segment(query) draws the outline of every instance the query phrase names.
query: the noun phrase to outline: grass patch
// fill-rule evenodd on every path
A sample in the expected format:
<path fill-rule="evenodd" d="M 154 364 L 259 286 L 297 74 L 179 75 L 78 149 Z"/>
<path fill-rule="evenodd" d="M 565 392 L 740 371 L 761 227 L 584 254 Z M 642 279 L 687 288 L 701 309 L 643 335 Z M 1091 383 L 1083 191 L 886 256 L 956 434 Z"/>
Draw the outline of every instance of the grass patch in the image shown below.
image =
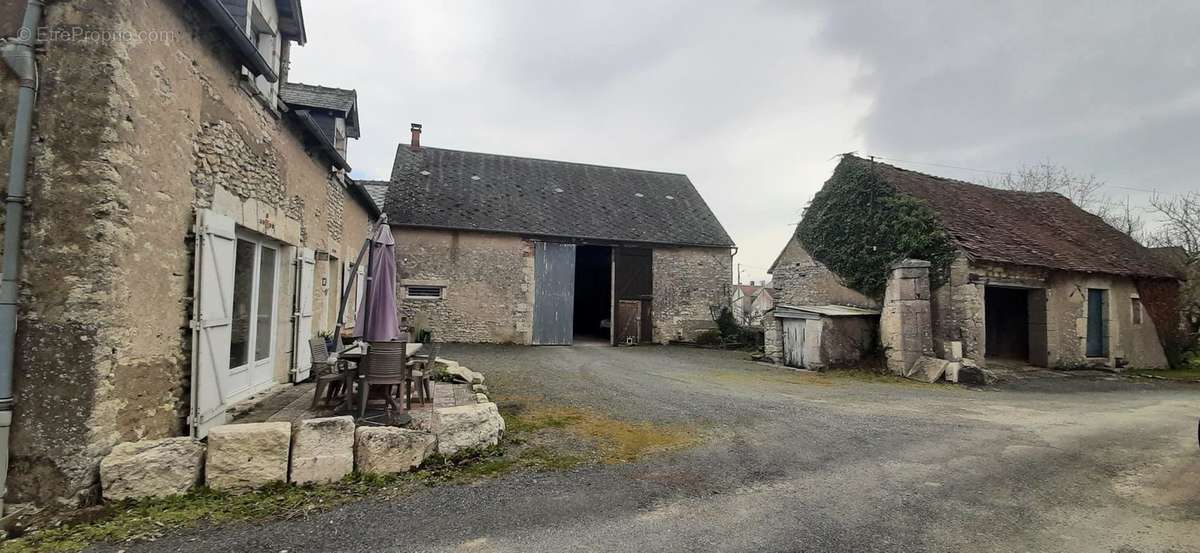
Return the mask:
<path fill-rule="evenodd" d="M 693 430 L 688 428 L 647 423 L 634 423 L 611 418 L 598 412 L 570 407 L 540 405 L 529 407 L 522 403 L 505 405 L 505 418 L 509 431 L 519 435 L 552 429 L 564 432 L 591 445 L 596 460 L 606 463 L 617 463 L 633 461 L 647 454 L 677 449 L 696 443 L 698 439 Z M 587 455 L 562 455 L 543 448 L 530 454 L 541 464 L 557 467 L 578 465 Z M 553 462 L 542 458 L 546 454 L 555 455 Z"/>
<path fill-rule="evenodd" d="M 1179 369 L 1128 369 L 1125 374 L 1168 380 L 1179 381 L 1200 382 L 1200 367 L 1190 367 Z"/>

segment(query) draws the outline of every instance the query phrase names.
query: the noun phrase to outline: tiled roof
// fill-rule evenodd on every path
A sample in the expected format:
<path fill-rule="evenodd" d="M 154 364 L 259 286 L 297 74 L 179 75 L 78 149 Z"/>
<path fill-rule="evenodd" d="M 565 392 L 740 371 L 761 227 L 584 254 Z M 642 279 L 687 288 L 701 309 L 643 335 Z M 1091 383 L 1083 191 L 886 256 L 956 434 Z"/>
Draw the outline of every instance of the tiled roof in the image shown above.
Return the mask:
<path fill-rule="evenodd" d="M 919 199 L 932 208 L 957 245 L 973 259 L 1062 270 L 1135 276 L 1172 278 L 1179 275 L 1151 251 L 1106 223 L 1099 217 L 1085 211 L 1060 194 L 1050 192 L 1034 193 L 1003 190 L 907 170 L 881 163 L 847 155 L 842 162 L 870 164 L 890 184 L 900 192 Z"/>
<path fill-rule="evenodd" d="M 686 175 L 424 147 L 413 151 L 408 145 L 399 145 L 385 208 L 390 224 L 504 232 L 539 236 L 666 244 L 730 247 L 734 244 Z"/>
<path fill-rule="evenodd" d="M 381 210 L 384 209 L 386 196 L 389 186 L 389 181 L 363 180 L 357 181 L 363 186 L 373 201 Z"/>
<path fill-rule="evenodd" d="M 281 85 L 279 91 L 280 98 L 288 105 L 292 107 L 325 110 L 337 112 L 346 118 L 347 130 L 347 136 L 351 138 L 359 138 L 356 90 L 348 89 L 342 89 L 299 83 L 288 82 Z"/>

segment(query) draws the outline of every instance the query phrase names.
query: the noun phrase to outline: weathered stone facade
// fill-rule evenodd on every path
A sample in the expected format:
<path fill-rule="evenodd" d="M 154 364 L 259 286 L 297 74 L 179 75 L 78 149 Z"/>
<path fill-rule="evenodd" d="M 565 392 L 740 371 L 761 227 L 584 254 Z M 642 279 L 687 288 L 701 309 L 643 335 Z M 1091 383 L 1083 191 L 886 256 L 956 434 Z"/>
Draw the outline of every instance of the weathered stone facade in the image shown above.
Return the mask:
<path fill-rule="evenodd" d="M 299 131 L 286 116 L 250 94 L 240 75 L 240 64 L 205 15 L 191 3 L 66 0 L 47 4 L 44 24 L 51 28 L 76 25 L 117 30 L 154 29 L 164 40 L 153 42 L 99 41 L 51 41 L 39 57 L 41 89 L 37 105 L 24 256 L 9 501 L 47 501 L 57 497 L 86 497 L 94 495 L 98 462 L 116 443 L 183 435 L 188 412 L 194 239 L 191 233 L 197 208 L 210 208 L 233 218 L 244 229 L 279 242 L 278 313 L 291 313 L 294 283 L 288 262 L 300 246 L 350 256 L 365 237 L 368 215 L 362 207 L 343 207 L 344 233 L 333 233 L 329 208 L 330 164 L 306 150 Z M 278 317 L 274 372 L 276 382 L 287 381 L 291 348 L 289 317 Z M 0 95 L 0 126 L 11 128 L 14 109 L 12 93 Z M 16 87 L 8 71 L 0 81 L 8 91 Z"/>
<path fill-rule="evenodd" d="M 654 340 L 660 344 L 675 340 L 692 341 L 700 331 L 715 328 L 713 320 L 713 307 L 724 306 L 731 293 L 732 256 L 728 248 L 674 247 L 656 247 L 653 251 L 653 297 L 652 307 Z"/>
<path fill-rule="evenodd" d="M 393 227 L 400 285 L 400 315 L 409 321 L 424 318 L 438 341 L 532 344 L 534 289 L 534 240 L 508 234 Z M 693 337 L 696 329 L 713 326 L 710 306 L 719 305 L 728 292 L 731 263 L 730 251 L 724 248 L 660 247 L 653 250 L 653 312 L 654 339 L 658 342 Z M 404 284 L 445 287 L 441 298 L 403 297 Z"/>

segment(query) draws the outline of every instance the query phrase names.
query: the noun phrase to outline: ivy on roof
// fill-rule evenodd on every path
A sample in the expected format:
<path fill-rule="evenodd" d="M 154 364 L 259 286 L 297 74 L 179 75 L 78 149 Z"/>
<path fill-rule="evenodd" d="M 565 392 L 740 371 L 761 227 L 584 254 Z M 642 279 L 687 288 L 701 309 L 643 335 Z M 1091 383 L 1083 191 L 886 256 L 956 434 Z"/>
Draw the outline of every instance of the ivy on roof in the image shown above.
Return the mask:
<path fill-rule="evenodd" d="M 931 284 L 935 287 L 947 281 L 956 250 L 950 236 L 940 224 L 934 211 L 919 200 L 900 193 L 875 172 L 872 162 L 846 156 L 825 185 L 813 198 L 797 228 L 797 238 L 813 258 L 826 266 L 843 280 L 845 285 L 871 297 L 882 298 L 885 289 L 888 269 L 892 263 L 906 258 L 927 260 L 931 263 Z"/>

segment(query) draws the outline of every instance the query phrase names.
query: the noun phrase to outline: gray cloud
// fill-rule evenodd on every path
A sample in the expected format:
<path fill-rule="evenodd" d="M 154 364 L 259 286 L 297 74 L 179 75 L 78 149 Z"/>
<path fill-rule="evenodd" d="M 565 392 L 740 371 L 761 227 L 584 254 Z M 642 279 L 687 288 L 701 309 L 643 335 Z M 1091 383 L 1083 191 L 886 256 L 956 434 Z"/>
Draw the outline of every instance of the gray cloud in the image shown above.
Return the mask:
<path fill-rule="evenodd" d="M 853 150 L 905 159 L 1005 170 L 1046 159 L 1121 185 L 1170 189 L 1194 187 L 1200 157 L 1190 153 L 1200 118 L 1195 4 L 1130 3 L 1109 8 L 1098 3 L 888 2 L 653 2 L 384 2 L 377 0 L 310 1 L 305 4 L 310 44 L 294 52 L 293 80 L 357 88 L 363 117 L 363 138 L 351 146 L 350 159 L 359 178 L 387 177 L 397 142 L 407 141 L 408 122 L 423 122 L 428 145 L 688 173 L 739 245 L 747 277 L 760 278 L 786 240 L 801 209 L 828 176 L 837 153 Z M 978 181 L 982 174 L 913 165 L 917 169 Z"/>

